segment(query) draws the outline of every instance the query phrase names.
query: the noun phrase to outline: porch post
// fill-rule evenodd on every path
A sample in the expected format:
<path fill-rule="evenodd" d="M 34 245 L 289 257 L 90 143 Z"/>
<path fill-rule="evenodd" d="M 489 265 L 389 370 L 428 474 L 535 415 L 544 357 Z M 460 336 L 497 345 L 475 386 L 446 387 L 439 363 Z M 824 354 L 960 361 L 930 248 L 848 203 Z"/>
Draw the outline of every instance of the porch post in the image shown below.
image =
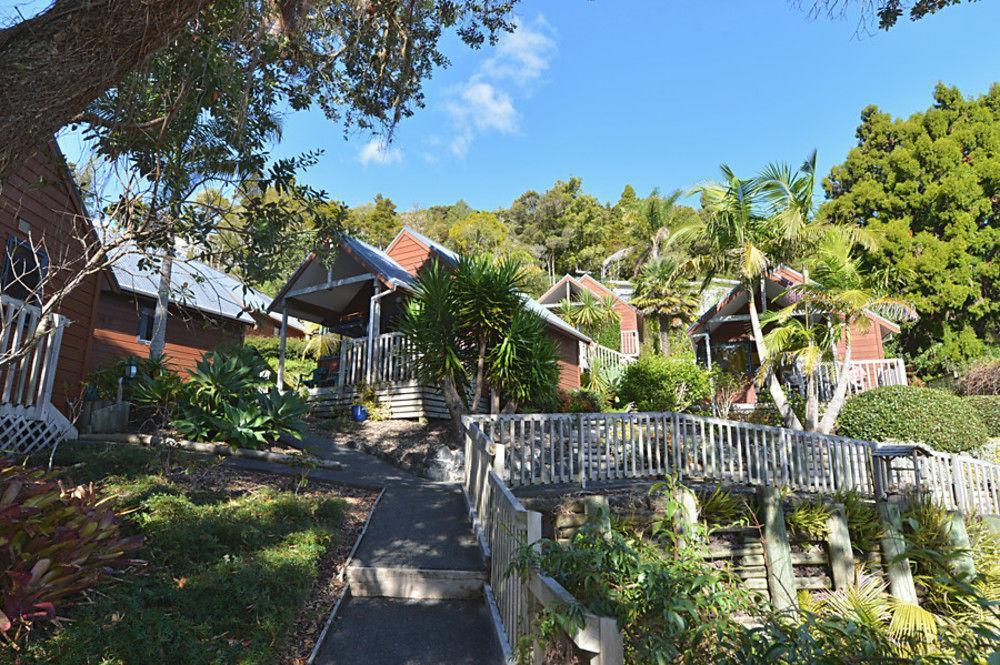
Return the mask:
<path fill-rule="evenodd" d="M 277 386 L 279 390 L 284 390 L 284 374 L 287 336 L 288 312 L 287 300 L 282 300 L 282 316 L 280 328 L 279 356 L 278 360 L 277 381 Z"/>
<path fill-rule="evenodd" d="M 373 366 L 374 340 L 379 333 L 380 305 L 381 284 L 376 278 L 373 283 L 373 295 L 370 301 L 369 321 L 367 334 L 366 347 L 365 370 L 366 383 L 371 383 Z"/>

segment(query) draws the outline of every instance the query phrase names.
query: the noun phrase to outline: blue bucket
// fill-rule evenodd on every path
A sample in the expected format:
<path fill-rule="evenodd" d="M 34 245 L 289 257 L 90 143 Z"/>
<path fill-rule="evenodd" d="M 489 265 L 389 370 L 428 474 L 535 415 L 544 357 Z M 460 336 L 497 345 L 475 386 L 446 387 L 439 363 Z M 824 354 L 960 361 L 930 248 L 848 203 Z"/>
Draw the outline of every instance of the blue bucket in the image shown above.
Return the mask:
<path fill-rule="evenodd" d="M 369 413 L 368 409 L 364 406 L 360 405 L 353 405 L 351 409 L 352 419 L 356 422 L 361 422 L 365 421 L 369 417 Z"/>

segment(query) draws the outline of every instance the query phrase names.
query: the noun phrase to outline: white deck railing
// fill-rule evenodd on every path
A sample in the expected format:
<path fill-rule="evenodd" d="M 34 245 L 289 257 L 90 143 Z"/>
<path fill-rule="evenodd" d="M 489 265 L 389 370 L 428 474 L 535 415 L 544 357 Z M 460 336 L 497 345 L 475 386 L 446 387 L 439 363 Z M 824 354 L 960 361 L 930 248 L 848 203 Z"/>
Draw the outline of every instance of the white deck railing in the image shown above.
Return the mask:
<path fill-rule="evenodd" d="M 621 342 L 620 346 L 622 354 L 631 356 L 635 356 L 639 355 L 640 349 L 639 334 L 637 330 L 625 330 L 621 332 Z"/>
<path fill-rule="evenodd" d="M 504 451 L 506 479 L 513 487 L 553 483 L 577 483 L 585 486 L 590 482 L 635 478 L 651 478 L 674 474 L 756 485 L 779 485 L 802 491 L 828 492 L 855 489 L 870 497 L 874 495 L 871 452 L 874 444 L 844 438 L 727 420 L 667 412 L 663 413 L 626 413 L 478 416 L 491 441 Z"/>
<path fill-rule="evenodd" d="M 890 358 L 873 360 L 852 360 L 848 367 L 847 395 L 852 396 L 878 387 L 908 384 L 903 358 Z M 835 392 L 839 363 L 828 362 L 821 365 L 817 374 L 818 391 L 821 402 L 828 402 Z M 790 382 L 805 397 L 805 378 L 798 372 L 792 374 Z"/>
<path fill-rule="evenodd" d="M 0 294 L 0 360 L 0 405 L 8 410 L 15 409 L 32 418 L 40 418 L 51 400 L 62 337 L 66 318 L 57 314 L 42 318 L 40 308 Z M 34 347 L 18 357 L 18 351 L 29 345 L 37 337 Z"/>
<path fill-rule="evenodd" d="M 466 429 L 464 490 L 469 503 L 476 532 L 489 563 L 490 580 L 486 594 L 495 602 L 503 631 L 505 655 L 509 658 L 522 639 L 530 635 L 534 611 L 541 607 L 561 607 L 577 605 L 577 601 L 558 582 L 534 569 L 523 572 L 517 569 L 517 559 L 522 550 L 529 545 L 537 548 L 541 539 L 541 514 L 526 509 L 512 493 L 497 472 L 503 465 L 502 449 L 492 445 L 481 427 L 483 420 L 466 416 L 464 423 Z M 583 628 L 568 636 L 578 648 L 593 655 L 587 662 L 597 665 L 621 665 L 624 661 L 623 640 L 615 619 L 583 611 Z"/>
<path fill-rule="evenodd" d="M 581 370 L 589 370 L 596 366 L 605 369 L 619 370 L 636 361 L 636 356 L 624 354 L 594 342 L 588 344 L 580 342 L 580 350 Z"/>
<path fill-rule="evenodd" d="M 339 372 L 337 382 L 337 386 L 352 386 L 364 383 L 375 384 L 390 382 L 408 381 L 416 378 L 415 351 L 403 333 L 395 332 L 380 335 L 372 340 L 371 346 L 373 362 L 367 363 L 369 343 L 368 338 L 345 338 L 341 343 Z"/>

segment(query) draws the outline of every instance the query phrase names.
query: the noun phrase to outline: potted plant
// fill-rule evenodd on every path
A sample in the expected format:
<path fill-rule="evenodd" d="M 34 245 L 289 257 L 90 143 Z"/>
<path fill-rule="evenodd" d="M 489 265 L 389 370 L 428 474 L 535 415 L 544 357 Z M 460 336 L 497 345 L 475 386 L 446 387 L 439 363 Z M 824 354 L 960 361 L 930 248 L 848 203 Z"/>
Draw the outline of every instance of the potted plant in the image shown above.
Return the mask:
<path fill-rule="evenodd" d="M 379 406 L 379 399 L 375 386 L 368 384 L 361 384 L 357 386 L 352 404 L 351 413 L 352 419 L 356 422 L 363 422 L 378 412 Z"/>

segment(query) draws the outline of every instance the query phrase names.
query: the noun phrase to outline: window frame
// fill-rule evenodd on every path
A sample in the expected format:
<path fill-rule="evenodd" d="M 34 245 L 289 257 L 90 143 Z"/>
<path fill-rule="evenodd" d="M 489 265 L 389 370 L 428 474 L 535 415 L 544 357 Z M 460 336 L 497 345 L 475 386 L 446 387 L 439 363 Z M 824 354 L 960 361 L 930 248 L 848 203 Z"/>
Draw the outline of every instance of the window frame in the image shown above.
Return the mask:
<path fill-rule="evenodd" d="M 14 253 L 17 249 L 24 249 L 29 251 L 34 255 L 39 274 L 38 287 L 30 297 L 22 299 L 26 302 L 36 304 L 40 302 L 44 293 L 44 282 L 49 265 L 49 257 L 45 250 L 34 248 L 30 240 L 19 236 L 13 232 L 9 232 L 7 240 L 2 272 L 0 276 L 0 292 L 8 295 L 8 280 L 11 276 Z"/>
<path fill-rule="evenodd" d="M 137 343 L 145 345 L 151 345 L 153 335 L 155 326 L 155 318 L 156 306 L 143 301 L 139 301 L 138 306 L 138 328 L 136 338 Z M 149 339 L 143 338 L 143 330 L 144 314 L 148 311 L 149 331 Z"/>

